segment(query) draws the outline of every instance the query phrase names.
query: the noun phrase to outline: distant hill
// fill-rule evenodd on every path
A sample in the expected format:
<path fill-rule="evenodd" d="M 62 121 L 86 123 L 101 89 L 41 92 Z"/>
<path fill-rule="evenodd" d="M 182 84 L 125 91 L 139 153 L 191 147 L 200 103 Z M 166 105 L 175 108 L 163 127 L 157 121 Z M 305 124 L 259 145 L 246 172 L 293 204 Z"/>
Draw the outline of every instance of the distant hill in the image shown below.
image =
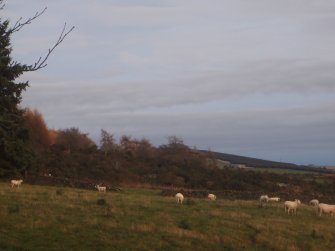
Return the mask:
<path fill-rule="evenodd" d="M 217 159 L 230 162 L 232 164 L 239 164 L 244 165 L 249 167 L 260 168 L 266 168 L 289 169 L 293 170 L 310 171 L 321 173 L 334 173 L 335 171 L 330 169 L 318 167 L 314 167 L 302 165 L 299 165 L 291 163 L 278 162 L 274 161 L 266 160 L 255 158 L 236 155 L 224 153 L 216 152 L 211 152 L 215 157 Z M 205 151 L 203 152 L 207 152 L 209 151 Z"/>

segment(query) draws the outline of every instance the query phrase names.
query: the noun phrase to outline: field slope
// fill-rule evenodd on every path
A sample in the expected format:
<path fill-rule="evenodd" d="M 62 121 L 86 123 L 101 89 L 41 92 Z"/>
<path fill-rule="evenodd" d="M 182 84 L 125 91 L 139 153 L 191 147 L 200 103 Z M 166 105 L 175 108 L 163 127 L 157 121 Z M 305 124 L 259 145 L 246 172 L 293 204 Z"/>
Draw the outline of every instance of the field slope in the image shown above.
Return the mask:
<path fill-rule="evenodd" d="M 335 250 L 335 220 L 328 216 L 317 217 L 313 208 L 303 205 L 299 210 L 297 216 L 285 215 L 281 204 L 259 208 L 257 201 L 230 201 L 220 197 L 218 201 L 212 202 L 203 199 L 187 199 L 183 206 L 176 205 L 174 198 L 161 196 L 159 190 L 139 189 L 130 188 L 118 193 L 114 192 L 103 194 L 94 191 L 66 188 L 24 185 L 19 189 L 11 189 L 8 183 L 0 183 L 0 250 L 32 250 L 36 251 L 47 250 L 194 250 Z"/>
<path fill-rule="evenodd" d="M 322 173 L 326 173 L 335 174 L 334 170 L 325 168 L 308 166 L 303 165 L 299 165 L 291 163 L 278 162 L 274 161 L 260 159 L 256 158 L 248 157 L 237 155 L 230 154 L 217 152 L 211 152 L 215 157 L 220 160 L 227 161 L 233 164 L 241 164 L 259 169 L 267 170 L 271 172 L 281 171 L 281 173 L 285 173 L 285 171 L 295 170 L 296 171 L 307 172 Z M 207 150 L 202 152 L 208 152 Z"/>

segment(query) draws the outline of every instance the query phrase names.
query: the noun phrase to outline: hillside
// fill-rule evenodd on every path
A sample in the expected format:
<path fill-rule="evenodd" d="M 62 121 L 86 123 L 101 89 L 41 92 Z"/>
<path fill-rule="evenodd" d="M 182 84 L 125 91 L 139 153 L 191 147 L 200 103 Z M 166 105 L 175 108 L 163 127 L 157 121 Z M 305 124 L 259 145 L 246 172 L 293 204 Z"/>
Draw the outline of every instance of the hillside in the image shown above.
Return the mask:
<path fill-rule="evenodd" d="M 335 173 L 335 170 L 328 169 L 319 167 L 314 167 L 302 165 L 297 165 L 292 163 L 288 163 L 272 161 L 255 158 L 242 156 L 231 154 L 216 152 L 212 152 L 217 159 L 230 162 L 232 164 L 240 164 L 245 165 L 249 167 L 260 168 L 266 168 L 270 169 L 274 168 L 281 169 L 289 169 L 293 170 L 310 171 L 320 173 Z"/>

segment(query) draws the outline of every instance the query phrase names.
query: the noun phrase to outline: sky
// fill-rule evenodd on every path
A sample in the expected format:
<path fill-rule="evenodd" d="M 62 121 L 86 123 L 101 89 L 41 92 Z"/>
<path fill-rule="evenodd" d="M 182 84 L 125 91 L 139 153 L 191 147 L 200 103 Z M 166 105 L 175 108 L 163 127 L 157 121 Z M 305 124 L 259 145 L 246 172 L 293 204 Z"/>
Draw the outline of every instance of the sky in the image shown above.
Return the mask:
<path fill-rule="evenodd" d="M 331 0 L 172 0 L 30 0 L 28 5 L 21 0 L 7 0 L 1 15 L 14 24 L 19 17 L 28 18 L 47 7 L 44 14 L 12 36 L 13 59 L 31 65 L 55 43 L 65 22 L 75 28 L 49 58 L 47 67 L 38 71 L 24 74 L 20 80 L 29 80 L 30 86 L 24 94 L 22 105 L 41 111 L 49 128 L 57 129 L 76 127 L 87 134 L 98 143 L 101 129 L 106 130 L 117 138 L 124 134 L 137 139 L 145 138 L 155 145 L 167 144 L 167 136 L 181 137 L 186 145 L 202 149 L 298 164 L 335 165 L 335 1 Z"/>

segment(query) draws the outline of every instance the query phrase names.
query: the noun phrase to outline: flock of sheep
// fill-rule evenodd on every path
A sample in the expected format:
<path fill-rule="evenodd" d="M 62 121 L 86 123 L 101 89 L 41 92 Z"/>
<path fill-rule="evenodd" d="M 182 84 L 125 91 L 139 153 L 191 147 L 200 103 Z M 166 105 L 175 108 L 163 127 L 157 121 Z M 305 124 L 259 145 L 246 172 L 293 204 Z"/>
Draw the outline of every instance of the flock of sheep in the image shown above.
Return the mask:
<path fill-rule="evenodd" d="M 319 216 L 323 215 L 321 213 L 330 214 L 332 218 L 335 211 L 335 205 L 331 205 L 323 203 L 318 203 L 320 202 L 316 199 L 312 199 L 309 203 L 309 205 L 316 207 L 317 207 Z M 294 201 L 285 201 L 284 204 L 284 208 L 286 213 L 290 214 L 290 212 L 296 214 L 296 210 L 301 203 L 301 201 L 297 199 Z M 269 197 L 266 195 L 261 195 L 259 199 L 260 203 L 267 202 L 279 202 L 281 198 L 277 197 Z"/>
<path fill-rule="evenodd" d="M 335 212 L 335 205 L 331 205 L 323 203 L 319 203 L 318 199 L 314 199 L 309 202 L 310 205 L 318 208 L 318 213 L 320 217 L 322 213 L 326 214 L 330 214 L 332 218 Z M 301 204 L 300 200 L 295 199 L 297 200 L 293 201 L 285 201 L 284 204 L 285 214 L 287 211 L 288 215 L 291 212 L 295 214 L 299 205 Z M 281 201 L 279 197 L 270 197 L 267 195 L 261 195 L 259 199 L 259 201 L 263 206 L 263 203 L 277 202 Z M 184 195 L 181 193 L 176 193 L 175 197 L 177 204 L 182 204 L 184 199 Z M 11 188 L 15 187 L 19 188 L 23 181 L 22 179 L 18 180 L 11 180 Z M 104 186 L 96 185 L 95 188 L 100 192 L 106 192 L 107 188 Z M 207 198 L 212 201 L 216 200 L 216 195 L 212 194 L 208 194 Z"/>
<path fill-rule="evenodd" d="M 335 205 L 331 205 L 323 203 L 319 203 L 318 199 L 314 199 L 309 202 L 310 205 L 318 208 L 318 213 L 320 217 L 323 214 L 321 213 L 330 214 L 332 218 L 335 211 Z M 285 201 L 284 204 L 284 208 L 286 214 L 286 211 L 289 215 L 291 211 L 292 213 L 296 214 L 297 209 L 301 202 L 301 201 L 297 199 L 294 201 Z M 268 203 L 273 202 L 277 202 L 281 201 L 279 197 L 270 197 L 267 195 L 261 195 L 259 199 L 261 206 L 264 202 Z M 184 199 L 184 197 L 182 193 L 176 193 L 175 197 L 177 204 L 182 204 Z M 208 194 L 207 198 L 210 200 L 216 200 L 216 196 L 213 194 Z"/>

